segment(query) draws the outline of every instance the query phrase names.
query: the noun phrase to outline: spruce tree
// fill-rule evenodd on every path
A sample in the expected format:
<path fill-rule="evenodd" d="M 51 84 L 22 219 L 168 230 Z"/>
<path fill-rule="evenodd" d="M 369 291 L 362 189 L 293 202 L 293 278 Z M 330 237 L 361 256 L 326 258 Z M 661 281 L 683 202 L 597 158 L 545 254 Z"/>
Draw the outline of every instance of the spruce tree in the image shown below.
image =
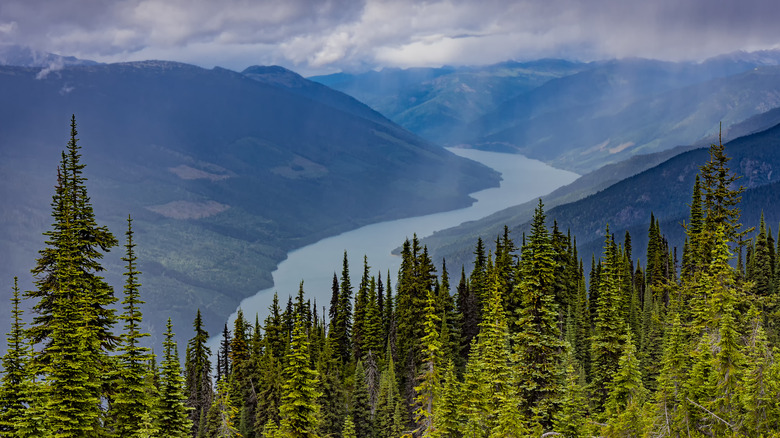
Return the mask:
<path fill-rule="evenodd" d="M 121 337 L 122 341 L 118 349 L 120 353 L 117 357 L 118 367 L 116 379 L 116 387 L 112 407 L 114 422 L 113 426 L 117 437 L 137 437 L 138 427 L 144 414 L 149 414 L 154 408 L 154 400 L 147 384 L 147 376 L 148 366 L 151 359 L 151 348 L 140 346 L 140 340 L 150 335 L 141 331 L 142 315 L 140 307 L 144 302 L 140 298 L 140 284 L 137 279 L 141 273 L 136 269 L 135 243 L 133 241 L 132 218 L 128 217 L 126 253 L 122 260 L 126 262 L 124 294 L 123 306 L 124 310 L 120 317 L 124 323 L 124 331 Z"/>
<path fill-rule="evenodd" d="M 189 419 L 189 410 L 185 405 L 187 398 L 185 392 L 184 383 L 171 321 L 169 317 L 163 344 L 163 359 L 161 363 L 160 388 L 157 410 L 157 426 L 162 436 L 173 438 L 184 438 L 190 436 L 192 425 Z"/>
<path fill-rule="evenodd" d="M 362 361 L 359 361 L 356 365 L 354 377 L 354 385 L 351 400 L 351 408 L 348 416 L 353 420 L 355 433 L 357 438 L 370 438 L 373 434 L 373 422 L 366 371 Z"/>
<path fill-rule="evenodd" d="M 555 301 L 555 291 L 556 285 L 555 272 L 556 266 L 551 239 L 546 228 L 542 202 L 540 200 L 532 221 L 531 232 L 523 249 L 520 265 L 519 293 L 521 300 L 514 343 L 520 383 L 519 392 L 524 404 L 526 414 L 548 428 L 552 423 L 552 414 L 556 411 L 561 391 L 561 368 L 559 356 L 563 348 L 558 321 L 558 307 Z"/>
<path fill-rule="evenodd" d="M 107 251 L 118 243 L 106 227 L 98 226 L 87 190 L 74 116 L 72 117 L 70 139 L 62 158 L 52 203 L 53 230 L 45 232 L 47 247 L 42 250 L 32 271 L 36 279 L 36 289 L 25 294 L 38 301 L 33 305 L 34 318 L 28 331 L 34 343 L 42 345 L 36 348 L 35 373 L 45 375 L 47 394 L 43 396 L 47 410 L 46 423 L 54 436 L 85 436 L 96 433 L 96 425 L 101 414 L 101 403 L 104 393 L 104 378 L 110 376 L 111 361 L 106 354 L 116 346 L 118 339 L 111 331 L 116 318 L 112 306 L 116 301 L 112 289 L 99 274 L 103 269 L 99 261 Z"/>
<path fill-rule="evenodd" d="M 310 367 L 309 344 L 302 319 L 296 315 L 290 349 L 286 357 L 285 380 L 283 387 L 280 411 L 281 422 L 280 431 L 285 437 L 298 438 L 317 438 L 316 400 L 318 395 L 316 388 L 317 383 L 316 372 Z"/>
<path fill-rule="evenodd" d="M 7 347 L 6 352 L 2 359 L 3 371 L 2 382 L 0 386 L 0 436 L 15 437 L 25 411 L 32 400 L 28 400 L 27 387 L 30 378 L 29 359 L 30 350 L 26 338 L 22 316 L 23 312 L 20 306 L 20 300 L 17 277 L 14 277 L 13 295 L 11 300 L 12 310 L 12 324 L 11 331 L 7 336 Z"/>
<path fill-rule="evenodd" d="M 193 324 L 195 335 L 188 342 L 185 358 L 185 377 L 187 400 L 186 405 L 191 408 L 189 417 L 193 425 L 193 436 L 197 436 L 201 421 L 201 416 L 205 415 L 211 405 L 213 394 L 211 375 L 212 370 L 210 361 L 211 351 L 207 344 L 209 336 L 203 325 L 200 309 L 198 309 Z"/>
<path fill-rule="evenodd" d="M 608 436 L 643 437 L 646 424 L 644 405 L 647 395 L 647 390 L 643 387 L 641 372 L 635 348 L 630 333 L 627 333 L 625 342 L 626 348 L 620 359 L 617 372 L 609 386 L 609 394 L 605 407 L 608 424 L 607 431 Z"/>
<path fill-rule="evenodd" d="M 591 391 L 596 412 L 601 412 L 607 400 L 611 378 L 618 371 L 618 362 L 623 352 L 627 330 L 625 326 L 625 321 L 621 316 L 621 299 L 622 295 L 620 290 L 619 271 L 617 265 L 617 249 L 607 226 L 604 248 L 604 255 L 600 275 L 598 279 L 599 287 L 599 292 L 594 330 L 591 339 Z"/>

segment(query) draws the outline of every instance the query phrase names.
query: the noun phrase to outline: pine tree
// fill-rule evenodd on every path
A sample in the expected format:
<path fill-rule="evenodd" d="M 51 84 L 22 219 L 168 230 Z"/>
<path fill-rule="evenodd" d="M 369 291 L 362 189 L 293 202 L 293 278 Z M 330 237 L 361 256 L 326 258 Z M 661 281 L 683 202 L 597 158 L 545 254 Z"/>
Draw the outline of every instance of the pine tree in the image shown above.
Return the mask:
<path fill-rule="evenodd" d="M 618 371 L 618 362 L 623 352 L 627 330 L 620 311 L 621 305 L 621 299 L 620 282 L 618 277 L 617 258 L 617 249 L 607 227 L 602 265 L 599 278 L 599 292 L 594 330 L 591 339 L 591 388 L 595 411 L 600 412 L 607 400 L 610 378 Z"/>
<path fill-rule="evenodd" d="M 373 424 L 369 392 L 367 381 L 366 371 L 362 361 L 359 361 L 356 366 L 354 377 L 354 385 L 351 400 L 351 408 L 348 416 L 353 420 L 355 433 L 357 438 L 368 438 L 372 436 L 373 432 Z"/>
<path fill-rule="evenodd" d="M 626 349 L 620 360 L 617 373 L 609 386 L 609 395 L 605 407 L 608 423 L 607 436 L 642 437 L 646 425 L 644 415 L 644 403 L 647 396 L 647 392 L 643 385 L 640 367 L 630 333 L 628 333 L 625 340 Z"/>
<path fill-rule="evenodd" d="M 104 227 L 98 226 L 86 187 L 74 116 L 71 120 L 71 134 L 66 151 L 62 153 L 62 159 L 52 203 L 53 230 L 45 232 L 47 247 L 39 252 L 40 256 L 32 271 L 36 279 L 36 289 L 25 295 L 38 300 L 33 306 L 34 318 L 28 332 L 34 343 L 43 344 L 37 349 L 35 372 L 45 376 L 47 393 L 42 398 L 46 403 L 47 415 L 45 421 L 55 437 L 79 436 L 97 433 L 95 427 L 101 414 L 101 401 L 104 391 L 104 378 L 110 375 L 110 360 L 106 354 L 116 346 L 118 339 L 111 331 L 116 318 L 112 306 L 116 301 L 111 287 L 98 275 L 103 269 L 99 262 L 104 253 L 117 244 L 116 238 Z"/>
<path fill-rule="evenodd" d="M 118 363 L 116 386 L 112 407 L 114 422 L 113 426 L 118 437 L 137 437 L 138 427 L 144 414 L 148 414 L 154 409 L 154 401 L 147 385 L 147 376 L 148 365 L 151 359 L 151 352 L 150 348 L 139 345 L 140 339 L 148 337 L 148 333 L 141 332 L 142 314 L 139 307 L 144 303 L 140 298 L 138 277 L 141 273 L 136 268 L 135 244 L 133 240 L 132 219 L 128 217 L 128 222 L 126 253 L 122 260 L 127 263 L 125 275 L 126 279 L 124 290 L 125 297 L 123 301 L 124 311 L 120 317 L 124 323 L 124 332 L 121 337 L 123 342 L 119 347 L 120 353 L 117 357 Z"/>
<path fill-rule="evenodd" d="M 20 306 L 20 301 L 17 277 L 14 277 L 13 295 L 11 300 L 12 308 L 12 326 L 11 331 L 7 336 L 7 347 L 6 352 L 2 359 L 2 363 L 4 372 L 0 386 L 0 436 L 11 437 L 15 436 L 23 417 L 25 410 L 30 403 L 26 393 L 26 385 L 30 378 L 28 364 L 30 351 L 24 331 L 24 323 L 22 319 L 23 312 Z"/>
<path fill-rule="evenodd" d="M 191 408 L 189 417 L 193 425 L 192 436 L 197 436 L 202 415 L 206 413 L 211 405 L 213 396 L 211 376 L 211 364 L 210 359 L 211 351 L 207 344 L 209 336 L 203 325 L 200 309 L 198 309 L 193 324 L 195 335 L 188 342 L 185 359 L 185 377 L 187 400 L 186 405 Z"/>
<path fill-rule="evenodd" d="M 658 388 L 655 394 L 658 430 L 662 431 L 663 436 L 676 436 L 687 433 L 691 426 L 688 409 L 687 392 L 685 387 L 690 367 L 690 355 L 679 314 L 675 311 L 671 316 L 671 327 L 667 334 L 658 382 Z"/>
<path fill-rule="evenodd" d="M 338 361 L 336 350 L 337 346 L 333 338 L 328 336 L 317 366 L 320 393 L 317 401 L 319 410 L 318 421 L 318 434 L 323 437 L 336 436 L 342 427 L 346 410 L 343 385 L 340 377 L 341 368 Z"/>
<path fill-rule="evenodd" d="M 420 383 L 415 388 L 417 395 L 415 399 L 417 408 L 415 413 L 418 430 L 425 436 L 430 436 L 434 428 L 433 408 L 435 396 L 440 384 L 441 344 L 439 329 L 441 319 L 438 314 L 436 307 L 436 301 L 433 291 L 429 290 L 426 302 L 425 313 L 425 335 L 421 341 L 424 349 L 421 373 L 418 378 Z"/>
<path fill-rule="evenodd" d="M 771 350 L 764 331 L 760 314 L 754 306 L 751 310 L 750 325 L 750 333 L 745 353 L 745 366 L 740 385 L 739 397 L 742 410 L 745 414 L 743 418 L 741 432 L 746 435 L 752 436 L 769 435 L 780 423 L 780 410 L 774 399 L 773 385 L 771 371 L 773 363 L 776 359 Z"/>
<path fill-rule="evenodd" d="M 578 372 L 575 366 L 576 361 L 569 348 L 567 351 L 565 365 L 565 377 L 564 390 L 560 408 L 555 413 L 553 422 L 555 431 L 566 437 L 576 438 L 581 436 L 585 426 L 587 402 L 585 397 L 584 390 L 581 380 L 582 373 Z"/>
<path fill-rule="evenodd" d="M 157 426 L 162 436 L 173 438 L 184 438 L 190 436 L 192 425 L 189 419 L 189 410 L 185 405 L 187 398 L 184 392 L 184 379 L 181 372 L 177 349 L 170 317 L 167 323 L 165 337 L 163 344 L 163 359 L 161 363 L 160 392 L 157 409 Z"/>
<path fill-rule="evenodd" d="M 229 388 L 228 379 L 223 379 L 217 383 L 217 393 L 212 403 L 210 410 L 210 417 L 215 417 L 213 423 L 209 429 L 210 436 L 214 438 L 237 438 L 242 436 L 239 432 L 235 424 L 235 420 L 238 413 L 237 407 L 232 403 Z"/>
<path fill-rule="evenodd" d="M 552 414 L 556 410 L 560 395 L 561 369 L 558 356 L 563 349 L 558 321 L 558 308 L 555 302 L 555 274 L 556 264 L 551 240 L 546 228 L 542 202 L 540 200 L 532 221 L 531 232 L 523 249 L 520 270 L 519 294 L 521 299 L 514 344 L 519 366 L 520 396 L 524 402 L 525 413 L 547 427 L 552 425 Z"/>
<path fill-rule="evenodd" d="M 399 436 L 398 431 L 394 426 L 395 422 L 396 405 L 400 400 L 397 387 L 397 383 L 393 358 L 388 346 L 386 364 L 380 378 L 379 393 L 375 413 L 375 431 L 378 436 L 385 437 Z"/>
<path fill-rule="evenodd" d="M 283 387 L 281 405 L 279 409 L 281 418 L 280 431 L 285 437 L 300 438 L 315 438 L 317 426 L 316 413 L 316 401 L 318 394 L 316 390 L 316 373 L 309 365 L 309 343 L 302 320 L 298 314 L 295 319 L 293 334 L 289 351 L 286 358 L 287 365 L 284 372 L 286 379 Z"/>
<path fill-rule="evenodd" d="M 347 415 L 345 418 L 342 429 L 342 435 L 341 433 L 342 438 L 357 438 L 358 436 L 355 429 L 355 425 L 350 415 Z"/>

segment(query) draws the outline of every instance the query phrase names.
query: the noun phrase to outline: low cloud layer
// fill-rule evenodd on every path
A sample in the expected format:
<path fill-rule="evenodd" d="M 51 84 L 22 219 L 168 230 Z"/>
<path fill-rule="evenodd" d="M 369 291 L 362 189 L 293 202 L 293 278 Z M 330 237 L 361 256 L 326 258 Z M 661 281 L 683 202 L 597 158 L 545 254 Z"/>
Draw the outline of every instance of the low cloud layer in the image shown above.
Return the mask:
<path fill-rule="evenodd" d="M 179 60 L 209 67 L 216 65 L 236 69 L 255 64 L 280 64 L 305 72 L 359 70 L 389 66 L 402 67 L 496 63 L 503 60 L 554 57 L 589 59 L 635 56 L 668 59 L 697 59 L 737 50 L 780 48 L 779 3 L 773 0 L 663 0 L 647 1 L 587 0 L 432 0 L 423 2 L 415 0 L 284 0 L 215 0 L 60 0 L 56 2 L 37 0 L 4 0 L 0 5 L 0 44 L 21 44 L 40 50 L 108 62 L 147 59 Z"/>

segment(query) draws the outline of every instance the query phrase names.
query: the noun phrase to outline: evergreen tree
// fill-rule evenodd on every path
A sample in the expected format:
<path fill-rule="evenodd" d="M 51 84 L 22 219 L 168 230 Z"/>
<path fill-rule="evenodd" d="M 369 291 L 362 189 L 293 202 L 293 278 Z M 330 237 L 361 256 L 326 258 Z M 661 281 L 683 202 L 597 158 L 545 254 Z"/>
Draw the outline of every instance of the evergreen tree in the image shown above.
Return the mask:
<path fill-rule="evenodd" d="M 355 425 L 350 415 L 347 415 L 345 418 L 342 429 L 342 435 L 341 433 L 342 438 L 357 438 L 358 436 L 355 429 Z"/>
<path fill-rule="evenodd" d="M 133 241 L 132 219 L 128 217 L 128 222 L 126 253 L 122 260 L 127 263 L 125 275 L 126 279 L 124 290 L 125 297 L 123 301 L 124 311 L 120 317 L 124 323 L 124 332 L 122 336 L 122 343 L 119 348 L 116 388 L 112 406 L 114 421 L 113 426 L 118 437 L 135 437 L 144 414 L 149 414 L 154 407 L 154 401 L 149 390 L 146 377 L 149 363 L 151 359 L 151 352 L 150 348 L 139 345 L 140 340 L 150 334 L 141 332 L 142 315 L 139 306 L 144 303 L 140 298 L 138 277 L 141 273 L 136 268 L 135 245 Z"/>
<path fill-rule="evenodd" d="M 206 413 L 211 405 L 213 396 L 211 376 L 211 364 L 210 359 L 211 351 L 207 344 L 209 336 L 203 325 L 200 309 L 198 309 L 193 324 L 195 334 L 193 338 L 189 340 L 186 351 L 185 362 L 185 379 L 187 399 L 186 406 L 191 408 L 189 417 L 193 425 L 192 436 L 197 436 L 202 415 Z"/>
<path fill-rule="evenodd" d="M 318 434 L 323 437 L 336 436 L 343 425 L 346 408 L 344 398 L 344 390 L 340 375 L 341 369 L 338 361 L 335 340 L 328 336 L 317 366 L 320 393 L 317 401 L 319 410 L 318 421 Z"/>
<path fill-rule="evenodd" d="M 558 321 L 558 310 L 555 300 L 555 274 L 556 264 L 551 240 L 546 228 L 542 202 L 540 200 L 532 221 L 531 231 L 526 244 L 523 248 L 520 266 L 520 291 L 521 301 L 514 344 L 519 366 L 520 396 L 525 404 L 525 413 L 547 427 L 552 425 L 552 415 L 559 403 L 561 375 L 559 356 L 563 348 Z"/>
<path fill-rule="evenodd" d="M 369 391 L 367 381 L 366 371 L 362 361 L 359 361 L 356 366 L 354 377 L 354 387 L 352 393 L 352 400 L 350 412 L 348 416 L 353 420 L 355 433 L 357 438 L 370 438 L 373 434 L 373 424 Z"/>
<path fill-rule="evenodd" d="M 440 385 L 441 343 L 439 332 L 440 319 L 436 307 L 436 302 L 433 291 L 429 290 L 426 302 L 425 313 L 425 335 L 421 341 L 424 349 L 423 354 L 423 360 L 419 377 L 419 385 L 414 388 L 417 394 L 415 401 L 417 408 L 415 412 L 418 429 L 424 436 L 430 436 L 434 428 L 433 409 L 435 394 Z"/>
<path fill-rule="evenodd" d="M 607 400 L 611 378 L 618 371 L 618 362 L 624 349 L 626 330 L 625 321 L 621 316 L 621 296 L 619 274 L 617 264 L 617 249 L 607 226 L 602 265 L 599 279 L 599 292 L 594 330 L 591 339 L 591 391 L 596 412 L 600 412 Z"/>
<path fill-rule="evenodd" d="M 318 394 L 316 388 L 316 373 L 309 365 L 309 343 L 302 319 L 298 315 L 295 319 L 293 334 L 289 351 L 286 358 L 285 375 L 286 379 L 283 387 L 281 405 L 279 409 L 281 418 L 280 431 L 285 437 L 300 438 L 317 438 L 316 432 L 317 426 L 316 414 L 317 416 L 316 401 Z"/>
<path fill-rule="evenodd" d="M 176 343 L 173 338 L 172 325 L 169 317 L 166 329 L 165 338 L 163 344 L 164 350 L 161 364 L 160 393 L 157 409 L 157 426 L 162 436 L 173 438 L 184 438 L 190 436 L 192 425 L 189 419 L 189 410 L 185 405 L 187 398 L 184 392 L 184 379 L 181 372 Z"/>
<path fill-rule="evenodd" d="M 7 347 L 6 352 L 2 359 L 2 363 L 4 372 L 0 386 L 0 436 L 9 437 L 15 437 L 25 411 L 30 402 L 26 393 L 29 378 L 30 380 L 28 365 L 30 350 L 26 340 L 22 318 L 23 311 L 20 307 L 20 301 L 17 277 L 14 277 L 13 295 L 11 300 L 12 308 L 12 326 L 11 331 L 7 336 Z"/>
<path fill-rule="evenodd" d="M 575 367 L 576 362 L 571 352 L 566 354 L 565 369 L 565 377 L 564 390 L 560 408 L 554 415 L 554 430 L 566 437 L 576 438 L 582 436 L 583 430 L 585 426 L 587 401 L 585 397 L 584 388 L 581 382 L 581 376 L 584 377 Z"/>
<path fill-rule="evenodd" d="M 116 346 L 118 339 L 111 331 L 116 318 L 112 306 L 116 301 L 112 289 L 99 274 L 103 269 L 99 262 L 104 253 L 117 244 L 116 238 L 105 228 L 97 225 L 90 199 L 87 192 L 74 116 L 71 120 L 71 136 L 62 158 L 52 203 L 53 230 L 45 232 L 47 247 L 42 250 L 32 271 L 36 279 L 36 289 L 25 295 L 38 300 L 33 306 L 34 318 L 28 332 L 34 343 L 42 345 L 36 351 L 35 373 L 43 374 L 47 383 L 42 388 L 48 392 L 42 398 L 46 403 L 46 423 L 54 437 L 87 436 L 97 433 L 96 426 L 101 415 L 101 400 L 104 394 L 104 384 L 110 375 L 111 361 L 106 354 Z"/>
<path fill-rule="evenodd" d="M 608 420 L 607 436 L 635 437 L 643 437 L 646 426 L 644 415 L 644 403 L 647 396 L 647 392 L 643 385 L 640 367 L 630 333 L 628 333 L 625 343 L 626 349 L 620 360 L 617 373 L 609 386 L 609 395 L 605 407 Z"/>
<path fill-rule="evenodd" d="M 214 438 L 237 438 L 242 436 L 239 432 L 235 424 L 235 420 L 239 410 L 232 403 L 229 391 L 228 379 L 223 379 L 217 383 L 217 393 L 213 400 L 210 412 L 210 417 L 212 417 L 213 421 L 209 428 L 210 436 Z"/>
<path fill-rule="evenodd" d="M 332 324 L 331 330 L 333 331 L 333 335 L 339 347 L 342 362 L 346 362 L 349 360 L 351 353 L 352 318 L 352 288 L 349 273 L 349 268 L 347 252 L 344 252 L 341 282 L 338 298 L 338 308 L 336 312 L 337 319 Z"/>

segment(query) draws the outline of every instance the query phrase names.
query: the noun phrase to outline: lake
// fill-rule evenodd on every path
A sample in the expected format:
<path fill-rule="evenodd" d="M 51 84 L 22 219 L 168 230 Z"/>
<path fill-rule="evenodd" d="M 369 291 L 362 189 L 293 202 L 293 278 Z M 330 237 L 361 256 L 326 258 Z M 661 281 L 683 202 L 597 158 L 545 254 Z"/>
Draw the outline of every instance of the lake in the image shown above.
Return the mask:
<path fill-rule="evenodd" d="M 273 273 L 274 287 L 260 291 L 252 297 L 243 300 L 240 305 L 246 318 L 252 323 L 256 313 L 263 322 L 276 290 L 279 296 L 280 305 L 284 310 L 288 297 L 297 293 L 302 280 L 307 299 L 316 300 L 320 317 L 323 306 L 329 305 L 333 274 L 341 275 L 344 251 L 347 251 L 352 285 L 356 291 L 363 273 L 363 256 L 367 256 L 372 276 L 382 272 L 384 284 L 389 268 L 393 288 L 395 287 L 397 272 L 400 266 L 400 257 L 390 253 L 415 233 L 421 238 L 429 235 L 436 231 L 456 226 L 464 222 L 479 219 L 511 206 L 523 203 L 546 194 L 575 180 L 579 176 L 572 172 L 554 168 L 540 161 L 529 159 L 521 155 L 452 148 L 453 153 L 482 163 L 502 173 L 501 187 L 487 189 L 470 195 L 477 200 L 469 207 L 450 211 L 377 223 L 324 239 L 291 252 Z M 210 342 L 213 353 L 217 351 L 217 341 L 215 337 Z M 235 317 L 235 312 L 230 318 L 229 328 Z M 441 261 L 434 261 L 439 268 Z"/>

